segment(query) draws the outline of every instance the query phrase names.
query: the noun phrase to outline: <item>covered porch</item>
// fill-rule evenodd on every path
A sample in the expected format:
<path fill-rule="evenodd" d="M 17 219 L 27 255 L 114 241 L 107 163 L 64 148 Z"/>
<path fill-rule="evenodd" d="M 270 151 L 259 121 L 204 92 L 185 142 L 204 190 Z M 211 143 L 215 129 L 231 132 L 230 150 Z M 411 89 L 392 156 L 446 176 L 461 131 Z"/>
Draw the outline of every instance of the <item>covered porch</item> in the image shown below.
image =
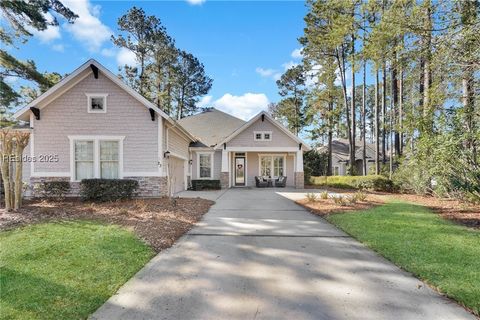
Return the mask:
<path fill-rule="evenodd" d="M 255 177 L 261 177 L 270 182 L 268 186 L 275 186 L 274 181 L 280 177 L 286 177 L 286 187 L 290 187 L 303 188 L 303 151 L 293 148 L 228 148 L 222 149 L 222 164 L 220 177 L 222 188 L 239 187 L 256 187 Z"/>

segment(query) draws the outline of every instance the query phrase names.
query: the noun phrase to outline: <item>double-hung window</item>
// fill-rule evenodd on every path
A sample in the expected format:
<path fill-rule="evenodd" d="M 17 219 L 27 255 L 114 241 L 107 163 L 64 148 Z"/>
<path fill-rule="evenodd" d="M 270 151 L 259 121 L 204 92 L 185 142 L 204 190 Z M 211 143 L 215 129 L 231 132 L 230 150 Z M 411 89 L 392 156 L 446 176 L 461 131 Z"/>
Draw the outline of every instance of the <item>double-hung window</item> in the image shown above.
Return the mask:
<path fill-rule="evenodd" d="M 282 155 L 261 155 L 260 158 L 260 172 L 259 172 L 261 176 L 270 176 L 276 177 L 283 176 L 285 171 L 285 157 Z"/>
<path fill-rule="evenodd" d="M 198 156 L 198 177 L 201 179 L 210 179 L 212 178 L 213 168 L 213 158 L 212 160 L 213 153 L 199 153 Z"/>
<path fill-rule="evenodd" d="M 71 139 L 72 149 L 72 180 L 76 181 L 80 181 L 84 179 L 94 178 L 115 179 L 121 178 L 121 158 L 123 137 L 77 137 L 68 137 Z"/>
<path fill-rule="evenodd" d="M 74 149 L 75 163 L 75 180 L 89 179 L 94 177 L 94 141 L 75 141 L 74 145 L 75 151 Z"/>

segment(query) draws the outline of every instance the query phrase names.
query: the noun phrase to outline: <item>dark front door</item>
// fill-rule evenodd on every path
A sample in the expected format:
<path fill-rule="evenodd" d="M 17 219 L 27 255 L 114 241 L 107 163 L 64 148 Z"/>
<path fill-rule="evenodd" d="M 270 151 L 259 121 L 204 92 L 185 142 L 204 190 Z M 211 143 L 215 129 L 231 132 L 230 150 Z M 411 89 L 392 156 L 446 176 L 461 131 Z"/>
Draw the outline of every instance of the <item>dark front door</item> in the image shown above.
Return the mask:
<path fill-rule="evenodd" d="M 245 157 L 235 157 L 235 186 L 245 186 Z"/>

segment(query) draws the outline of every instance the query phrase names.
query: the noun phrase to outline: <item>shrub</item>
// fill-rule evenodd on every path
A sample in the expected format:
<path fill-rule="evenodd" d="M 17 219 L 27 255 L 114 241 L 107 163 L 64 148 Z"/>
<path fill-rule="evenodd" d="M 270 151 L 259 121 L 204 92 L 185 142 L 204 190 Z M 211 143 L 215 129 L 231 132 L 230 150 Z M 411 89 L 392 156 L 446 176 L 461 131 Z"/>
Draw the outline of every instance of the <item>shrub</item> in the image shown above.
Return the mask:
<path fill-rule="evenodd" d="M 324 191 L 320 193 L 320 198 L 324 200 L 327 200 L 329 198 L 329 194 L 328 191 Z"/>
<path fill-rule="evenodd" d="M 42 196 L 43 197 L 50 198 L 58 200 L 60 200 L 64 199 L 67 194 L 69 193 L 70 189 L 70 183 L 67 181 L 46 181 L 48 182 L 43 182 L 37 185 L 36 186 L 37 191 L 39 191 Z"/>
<path fill-rule="evenodd" d="M 347 203 L 344 197 L 342 196 L 333 196 L 332 198 L 335 204 L 343 206 L 346 206 L 347 204 Z"/>
<path fill-rule="evenodd" d="M 364 192 L 362 191 L 358 191 L 353 195 L 353 198 L 357 199 L 356 200 L 356 201 L 360 201 L 362 202 L 366 200 L 367 196 L 368 195 Z"/>
<path fill-rule="evenodd" d="M 326 174 L 327 165 L 328 161 L 328 157 L 326 153 L 318 152 L 316 150 L 312 150 L 304 153 L 304 179 L 307 184 L 311 176 L 320 176 Z"/>
<path fill-rule="evenodd" d="M 113 201 L 123 199 L 129 199 L 136 195 L 136 192 L 138 188 L 138 181 L 126 179 L 83 179 L 80 184 L 81 188 L 80 193 L 83 200 L 94 201 Z"/>
<path fill-rule="evenodd" d="M 306 196 L 307 201 L 310 202 L 315 202 L 317 199 L 317 195 L 314 193 L 307 193 Z"/>
<path fill-rule="evenodd" d="M 349 203 L 353 205 L 357 203 L 358 199 L 354 196 L 350 196 L 352 197 L 348 197 L 348 199 Z"/>
<path fill-rule="evenodd" d="M 197 191 L 206 190 L 217 190 L 221 189 L 221 187 L 220 180 L 192 180 L 192 189 Z"/>
<path fill-rule="evenodd" d="M 366 176 L 331 176 L 311 177 L 310 183 L 317 186 L 325 186 L 338 188 L 345 189 L 363 189 L 379 191 L 385 191 L 390 192 L 395 191 L 396 188 L 391 180 L 383 176 L 379 175 L 368 175 Z"/>

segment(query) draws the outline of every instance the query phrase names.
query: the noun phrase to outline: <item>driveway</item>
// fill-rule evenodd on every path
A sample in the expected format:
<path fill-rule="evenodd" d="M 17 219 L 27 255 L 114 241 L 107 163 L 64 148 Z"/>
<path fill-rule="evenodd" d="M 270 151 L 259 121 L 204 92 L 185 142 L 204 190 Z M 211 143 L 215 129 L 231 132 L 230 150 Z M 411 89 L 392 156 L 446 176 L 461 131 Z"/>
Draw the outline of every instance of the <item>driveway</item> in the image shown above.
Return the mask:
<path fill-rule="evenodd" d="M 309 213 L 288 198 L 295 198 L 297 191 L 290 190 L 256 189 L 231 189 L 222 193 L 217 193 L 218 200 L 201 222 L 171 248 L 160 253 L 114 295 L 93 315 L 93 319 L 251 319 L 421 319 L 475 319 L 472 315 L 456 304 L 436 293 L 420 281 L 387 261 L 320 218 Z"/>

